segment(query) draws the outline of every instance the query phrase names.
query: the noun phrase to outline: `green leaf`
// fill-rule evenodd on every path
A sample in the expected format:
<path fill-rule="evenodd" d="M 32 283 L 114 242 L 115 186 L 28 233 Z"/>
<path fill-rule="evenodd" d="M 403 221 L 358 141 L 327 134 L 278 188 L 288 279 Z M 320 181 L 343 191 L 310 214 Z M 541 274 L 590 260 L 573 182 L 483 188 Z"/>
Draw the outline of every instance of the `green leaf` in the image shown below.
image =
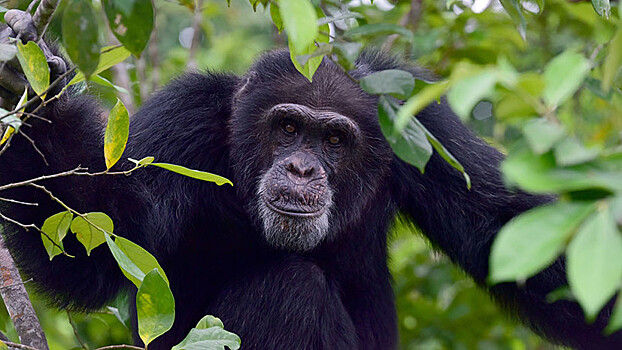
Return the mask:
<path fill-rule="evenodd" d="M 318 34 L 317 17 L 314 7 L 308 0 L 279 0 L 279 6 L 280 14 L 283 21 L 283 25 L 287 33 L 291 51 L 292 47 L 295 54 L 308 54 L 309 46 L 313 44 Z"/>
<path fill-rule="evenodd" d="M 595 210 L 593 203 L 571 202 L 559 202 L 554 204 L 538 207 L 523 213 L 505 225 L 500 231 L 492 245 L 490 259 L 490 273 L 489 280 L 493 283 L 527 279 L 548 266 L 562 253 L 567 241 L 587 216 Z"/>
<path fill-rule="evenodd" d="M 148 156 L 141 159 L 142 160 L 137 160 L 130 158 L 128 158 L 128 160 L 134 163 L 138 166 L 143 166 L 150 165 L 155 159 L 155 158 L 151 156 Z"/>
<path fill-rule="evenodd" d="M 607 326 L 604 331 L 604 335 L 609 335 L 621 329 L 622 329 L 622 294 L 619 293 L 614 306 Z"/>
<path fill-rule="evenodd" d="M 527 23 L 518 0 L 500 0 L 502 5 L 513 21 L 514 21 L 518 28 L 519 33 L 524 40 L 526 40 L 526 27 Z"/>
<path fill-rule="evenodd" d="M 102 2 L 109 24 L 111 30 L 118 40 L 130 51 L 137 56 L 142 52 L 149 40 L 153 27 L 154 15 L 154 11 L 151 0 L 103 0 Z"/>
<path fill-rule="evenodd" d="M 603 76 L 602 83 L 601 87 L 604 92 L 609 92 L 613 81 L 617 73 L 622 62 L 622 25 L 620 25 L 611 41 L 607 45 L 607 55 L 604 62 L 603 67 Z"/>
<path fill-rule="evenodd" d="M 447 100 L 451 106 L 453 111 L 464 120 L 468 118 L 476 104 L 481 100 L 491 95 L 497 81 L 497 72 L 488 69 L 453 82 L 451 87 L 448 92 L 447 96 Z"/>
<path fill-rule="evenodd" d="M 128 58 L 132 54 L 125 47 L 121 46 L 113 47 L 115 46 L 109 46 L 101 49 L 101 53 L 100 57 L 99 62 L 96 69 L 92 74 L 98 74 L 123 61 Z M 85 75 L 79 71 L 70 81 L 67 85 L 67 87 L 81 82 L 85 80 Z"/>
<path fill-rule="evenodd" d="M 235 350 L 239 349 L 241 342 L 240 338 L 233 333 L 224 330 L 224 326 L 221 320 L 215 317 L 209 315 L 202 318 L 199 322 L 196 327 L 192 329 L 184 340 L 180 343 L 172 348 L 172 350 L 224 350 L 228 349 Z"/>
<path fill-rule="evenodd" d="M 593 189 L 601 189 L 609 191 L 622 191 L 622 182 L 619 181 L 620 175 L 618 170 L 612 170 L 598 164 L 588 163 L 566 168 L 557 168 L 553 155 L 549 152 L 539 156 L 527 150 L 513 152 L 503 161 L 501 166 L 506 182 L 512 185 L 517 185 L 526 191 L 538 193 L 561 193 L 569 191 L 579 191 Z"/>
<path fill-rule="evenodd" d="M 460 172 L 461 172 L 465 180 L 468 189 L 472 188 L 471 187 L 471 183 L 470 176 L 466 172 L 463 166 L 444 146 L 434 135 L 421 124 L 419 124 L 423 129 L 426 133 L 428 140 L 439 155 L 449 164 L 454 168 Z"/>
<path fill-rule="evenodd" d="M 17 46 L 17 57 L 24 73 L 28 81 L 36 94 L 42 98 L 46 97 L 43 94 L 50 84 L 50 74 L 48 64 L 44 54 L 37 44 L 33 42 L 29 42 L 25 45 L 18 41 Z"/>
<path fill-rule="evenodd" d="M 114 242 L 119 248 L 132 262 L 138 268 L 145 274 L 154 269 L 157 269 L 168 285 L 169 281 L 164 271 L 154 256 L 137 244 L 123 237 L 117 236 Z M 131 276 L 126 275 L 131 281 Z"/>
<path fill-rule="evenodd" d="M 567 51 L 557 56 L 548 63 L 544 70 L 544 75 L 546 86 L 543 92 L 543 97 L 546 103 L 550 106 L 557 106 L 575 93 L 577 89 L 581 86 L 590 69 L 590 64 L 588 60 L 580 54 L 570 51 Z"/>
<path fill-rule="evenodd" d="M 137 288 L 140 287 L 145 276 L 145 273 L 131 260 L 108 234 L 105 234 L 105 239 L 108 246 L 113 256 L 117 262 L 123 273 Z"/>
<path fill-rule="evenodd" d="M 97 18 L 90 1 L 72 0 L 65 7 L 62 19 L 62 33 L 63 43 L 69 57 L 86 76 L 90 76 L 96 69 L 99 61 L 100 51 L 98 40 L 99 31 Z"/>
<path fill-rule="evenodd" d="M 275 3 L 270 3 L 270 13 L 273 23 L 277 29 L 279 34 L 283 31 L 284 27 L 283 21 L 280 14 L 279 7 L 274 4 Z"/>
<path fill-rule="evenodd" d="M 206 329 L 212 327 L 217 327 L 224 328 L 224 325 L 222 321 L 218 318 L 211 315 L 206 315 L 199 321 L 195 327 L 195 328 L 200 329 Z"/>
<path fill-rule="evenodd" d="M 138 325 L 138 334 L 146 346 L 155 339 L 163 334 L 171 328 L 174 322 L 175 316 L 175 301 L 172 293 L 167 283 L 159 273 L 157 269 L 154 269 L 145 276 L 143 281 L 137 292 L 136 301 Z"/>
<path fill-rule="evenodd" d="M 178 165 L 171 164 L 167 163 L 151 163 L 147 165 L 156 166 L 182 175 L 197 179 L 204 181 L 214 182 L 218 185 L 229 184 L 233 186 L 231 181 L 221 176 L 206 172 L 191 169 Z"/>
<path fill-rule="evenodd" d="M 104 78 L 100 75 L 93 75 L 90 77 L 90 81 L 99 85 L 111 88 L 121 93 L 127 94 L 130 95 L 129 91 L 124 88 L 114 84 L 110 81 L 108 79 Z"/>
<path fill-rule="evenodd" d="M 354 68 L 355 63 L 361 52 L 363 46 L 361 43 L 353 42 L 355 43 L 347 42 L 335 42 L 330 43 L 333 45 L 333 50 L 337 57 L 339 64 L 343 66 L 347 70 Z"/>
<path fill-rule="evenodd" d="M 413 117 L 403 131 L 396 133 L 393 123 L 396 117 L 396 111 L 399 106 L 397 102 L 385 96 L 380 96 L 378 102 L 378 108 L 379 122 L 383 133 L 390 145 L 394 153 L 402 160 L 418 168 L 423 173 L 426 165 L 430 158 L 433 152 L 432 146 L 427 139 L 425 132 Z"/>
<path fill-rule="evenodd" d="M 104 151 L 106 166 L 108 170 L 121 158 L 126 146 L 129 134 L 129 115 L 127 110 L 121 100 L 117 99 L 117 102 L 110 112 L 104 138 Z"/>
<path fill-rule="evenodd" d="M 610 1 L 608 0 L 592 0 L 591 2 L 595 11 L 596 11 L 598 15 L 605 17 L 607 19 L 609 19 L 610 14 L 611 10 Z"/>
<path fill-rule="evenodd" d="M 413 33 L 409 30 L 401 26 L 395 24 L 383 23 L 376 23 L 374 24 L 368 24 L 357 27 L 352 28 L 346 31 L 343 35 L 344 38 L 352 38 L 360 36 L 375 36 L 397 34 L 401 36 L 409 41 L 413 41 Z"/>
<path fill-rule="evenodd" d="M 576 236 L 568 246 L 567 255 L 567 271 L 569 284 L 577 300 L 582 307 L 588 320 L 593 321 L 602 307 L 613 297 L 622 280 L 622 237 L 609 211 L 605 208 L 589 218 L 581 227 Z"/>
<path fill-rule="evenodd" d="M 76 234 L 77 238 L 87 250 L 87 255 L 90 255 L 91 250 L 105 242 L 104 234 L 113 232 L 114 227 L 112 219 L 104 213 L 100 212 L 85 213 L 86 218 L 80 217 L 76 217 L 71 224 L 71 231 Z"/>
<path fill-rule="evenodd" d="M 41 238 L 44 246 L 51 261 L 54 256 L 61 254 L 62 250 L 58 247 L 63 247 L 62 242 L 70 227 L 73 215 L 70 211 L 64 211 L 51 216 L 45 220 L 41 230 L 47 235 L 41 234 Z"/>
<path fill-rule="evenodd" d="M 449 85 L 448 81 L 443 81 L 428 85 L 406 101 L 399 110 L 396 117 L 395 124 L 396 131 L 401 132 L 409 122 L 410 119 L 428 105 L 434 101 L 439 100 Z"/>
<path fill-rule="evenodd" d="M 523 128 L 523 134 L 528 144 L 534 153 L 538 154 L 542 154 L 548 151 L 567 134 L 562 126 L 553 123 L 543 118 L 539 118 L 537 119 L 532 119 L 525 124 Z"/>
<path fill-rule="evenodd" d="M 554 149 L 554 152 L 556 163 L 561 166 L 569 166 L 587 162 L 596 159 L 600 153 L 597 148 L 586 148 L 575 138 L 571 137 L 567 137 L 557 144 Z"/>
<path fill-rule="evenodd" d="M 360 87 L 369 94 L 374 94 L 378 95 L 383 94 L 393 94 L 402 99 L 408 98 L 414 89 L 415 84 L 415 80 L 412 74 L 406 71 L 395 69 L 390 69 L 376 72 L 368 75 L 360 79 Z"/>

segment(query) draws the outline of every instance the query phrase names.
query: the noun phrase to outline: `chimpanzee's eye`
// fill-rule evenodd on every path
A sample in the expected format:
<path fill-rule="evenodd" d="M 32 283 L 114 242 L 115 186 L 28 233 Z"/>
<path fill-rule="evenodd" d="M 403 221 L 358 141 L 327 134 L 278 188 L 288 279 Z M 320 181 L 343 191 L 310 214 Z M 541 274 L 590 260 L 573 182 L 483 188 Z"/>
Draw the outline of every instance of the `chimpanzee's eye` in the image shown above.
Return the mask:
<path fill-rule="evenodd" d="M 297 129 L 294 123 L 290 122 L 285 122 L 284 124 L 283 122 L 282 128 L 285 132 L 289 134 L 293 134 L 296 133 Z"/>
<path fill-rule="evenodd" d="M 328 139 L 329 143 L 333 145 L 339 145 L 341 143 L 341 139 L 340 139 L 339 135 L 330 135 Z"/>

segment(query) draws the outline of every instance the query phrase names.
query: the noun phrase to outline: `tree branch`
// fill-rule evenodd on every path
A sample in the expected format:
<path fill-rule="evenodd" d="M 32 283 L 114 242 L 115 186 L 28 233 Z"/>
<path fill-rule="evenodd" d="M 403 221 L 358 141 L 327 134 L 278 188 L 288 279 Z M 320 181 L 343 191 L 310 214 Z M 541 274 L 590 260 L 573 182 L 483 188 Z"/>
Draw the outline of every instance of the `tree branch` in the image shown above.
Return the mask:
<path fill-rule="evenodd" d="M 31 303 L 28 295 L 13 259 L 10 253 L 6 247 L 2 235 L 0 235 L 0 292 L 18 335 L 21 342 L 28 347 L 12 346 L 17 348 L 28 349 L 48 350 L 47 340 Z"/>

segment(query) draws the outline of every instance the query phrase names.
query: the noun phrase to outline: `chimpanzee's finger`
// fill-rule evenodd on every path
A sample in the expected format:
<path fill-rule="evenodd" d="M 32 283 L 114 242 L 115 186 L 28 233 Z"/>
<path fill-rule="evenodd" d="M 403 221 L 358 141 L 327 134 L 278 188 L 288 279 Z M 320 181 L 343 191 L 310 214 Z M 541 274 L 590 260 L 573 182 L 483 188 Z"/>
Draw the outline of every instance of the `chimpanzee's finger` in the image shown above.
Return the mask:
<path fill-rule="evenodd" d="M 15 33 L 19 36 L 23 43 L 30 41 L 37 41 L 37 31 L 35 27 L 33 22 L 32 17 L 29 13 L 19 10 L 10 10 L 5 13 L 4 19 L 7 25 L 12 28 Z"/>

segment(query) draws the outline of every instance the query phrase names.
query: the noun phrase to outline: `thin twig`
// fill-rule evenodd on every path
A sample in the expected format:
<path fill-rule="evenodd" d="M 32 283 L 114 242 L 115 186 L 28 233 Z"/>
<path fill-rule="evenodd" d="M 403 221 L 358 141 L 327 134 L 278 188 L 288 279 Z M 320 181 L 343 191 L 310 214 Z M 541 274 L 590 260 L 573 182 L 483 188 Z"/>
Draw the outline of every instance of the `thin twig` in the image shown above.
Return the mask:
<path fill-rule="evenodd" d="M 50 166 L 49 165 L 45 156 L 40 149 L 36 146 L 35 141 L 26 134 L 20 129 L 17 132 L 29 141 L 35 151 L 40 155 L 44 162 L 46 166 Z"/>
<path fill-rule="evenodd" d="M 30 206 L 38 206 L 38 203 L 34 203 L 21 201 L 8 198 L 0 197 L 0 201 L 8 202 L 18 204 Z"/>
<path fill-rule="evenodd" d="M 4 341 L 5 344 L 10 348 L 18 349 L 35 350 L 41 350 L 36 348 L 22 344 L 12 342 L 8 341 Z"/>
<path fill-rule="evenodd" d="M 69 310 L 66 310 L 69 322 L 73 330 L 74 334 L 80 345 L 83 349 L 88 350 L 89 350 L 88 347 L 81 338 L 80 336 L 76 325 L 72 318 L 71 314 Z"/>
<path fill-rule="evenodd" d="M 7 288 L 9 288 L 16 285 L 20 284 L 25 285 L 25 284 L 33 281 L 33 278 L 29 278 L 29 279 L 25 281 L 17 282 L 13 284 L 8 285 L 0 287 L 0 289 Z M 2 335 L 0 332 L 0 339 L 2 338 L 1 335 Z"/>
<path fill-rule="evenodd" d="M 96 350 L 105 350 L 120 349 L 139 350 L 145 350 L 145 348 L 131 345 L 127 345 L 123 344 L 124 345 L 114 345 L 106 346 L 95 349 Z"/>
<path fill-rule="evenodd" d="M 54 241 L 49 235 L 34 224 L 24 224 L 1 213 L 0 214 L 0 218 L 6 221 L 14 224 L 22 228 L 26 231 L 32 228 L 36 230 L 45 237 L 56 247 L 60 250 L 62 254 L 66 256 L 71 258 L 75 258 L 75 256 L 71 255 L 64 250 L 64 248 Z"/>

